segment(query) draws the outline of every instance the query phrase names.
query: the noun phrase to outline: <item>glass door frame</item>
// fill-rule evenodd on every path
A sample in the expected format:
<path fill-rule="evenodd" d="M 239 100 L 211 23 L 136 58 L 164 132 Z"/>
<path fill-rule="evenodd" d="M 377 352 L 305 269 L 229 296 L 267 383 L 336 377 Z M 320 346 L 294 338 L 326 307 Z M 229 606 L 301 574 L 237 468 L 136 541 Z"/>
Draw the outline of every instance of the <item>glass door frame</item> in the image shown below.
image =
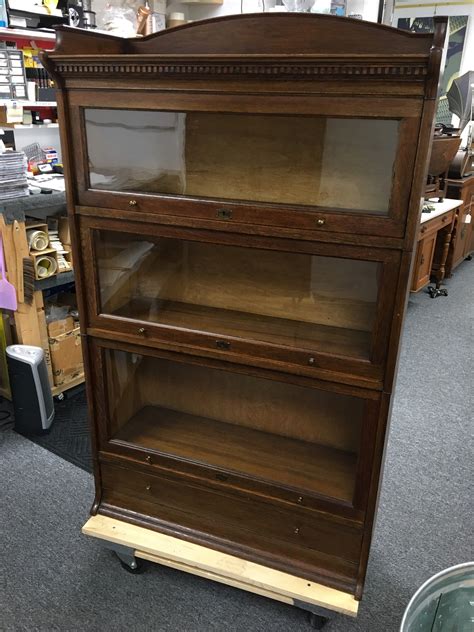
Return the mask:
<path fill-rule="evenodd" d="M 357 397 L 365 399 L 361 429 L 352 503 L 304 491 L 303 503 L 305 508 L 332 512 L 357 521 L 363 522 L 369 498 L 371 484 L 377 465 L 371 466 L 376 442 L 380 434 L 379 425 L 383 419 L 383 393 L 290 375 L 280 376 L 275 372 L 262 369 L 249 369 L 243 366 L 208 358 L 200 358 L 156 348 L 146 348 L 117 341 L 88 337 L 88 342 L 91 359 L 91 377 L 94 384 L 93 395 L 96 413 L 99 462 L 114 462 L 119 464 L 122 459 L 132 459 L 139 468 L 159 472 L 173 472 L 185 478 L 204 481 L 205 485 L 218 489 L 232 489 L 238 493 L 264 495 L 273 500 L 301 506 L 300 491 L 280 484 L 267 482 L 242 473 L 224 470 L 219 467 L 194 461 L 182 460 L 178 457 L 115 439 L 110 437 L 109 394 L 107 390 L 105 351 L 109 349 L 139 354 L 149 357 L 162 358 L 186 364 L 191 364 L 260 377 Z"/>
<path fill-rule="evenodd" d="M 401 121 L 388 214 L 384 216 L 355 211 L 347 212 L 328 207 L 310 207 L 171 195 L 130 192 L 117 192 L 90 188 L 87 143 L 84 112 L 85 108 L 100 109 L 152 110 L 193 112 L 246 113 L 333 117 L 331 110 L 332 98 L 315 95 L 290 95 L 283 97 L 272 95 L 251 96 L 243 94 L 227 95 L 220 93 L 192 95 L 170 91 L 161 93 L 143 94 L 131 105 L 131 92 L 116 90 L 112 96 L 99 99 L 96 92 L 85 90 L 70 94 L 70 108 L 72 143 L 77 149 L 76 180 L 76 195 L 78 203 L 84 206 L 136 210 L 161 215 L 200 220 L 215 224 L 226 222 L 236 231 L 249 232 L 252 226 L 267 226 L 308 231 L 321 235 L 344 233 L 346 238 L 354 234 L 360 234 L 403 239 L 405 232 L 405 223 L 409 207 L 414 204 L 411 193 L 417 146 L 412 140 L 418 137 L 422 104 L 410 99 L 377 98 L 378 117 L 371 116 L 371 97 L 362 98 L 344 95 L 341 108 L 344 118 L 395 119 Z"/>
<path fill-rule="evenodd" d="M 87 318 L 88 332 L 94 335 L 114 339 L 127 340 L 147 346 L 158 345 L 244 364 L 294 372 L 312 377 L 318 377 L 369 388 L 382 389 L 398 280 L 401 252 L 396 250 L 370 249 L 295 240 L 252 237 L 241 235 L 134 222 L 126 222 L 103 218 L 80 217 L 79 226 L 84 278 L 83 283 L 88 289 L 88 309 Z M 145 239 L 149 236 L 179 239 L 250 248 L 263 248 L 278 252 L 298 253 L 376 262 L 380 264 L 379 287 L 369 359 L 345 356 L 309 349 L 293 348 L 248 338 L 205 332 L 102 313 L 100 301 L 100 284 L 97 266 L 98 254 L 94 241 L 94 232 L 99 230 L 138 235 Z M 224 348 L 219 344 L 220 340 L 225 343 Z"/>

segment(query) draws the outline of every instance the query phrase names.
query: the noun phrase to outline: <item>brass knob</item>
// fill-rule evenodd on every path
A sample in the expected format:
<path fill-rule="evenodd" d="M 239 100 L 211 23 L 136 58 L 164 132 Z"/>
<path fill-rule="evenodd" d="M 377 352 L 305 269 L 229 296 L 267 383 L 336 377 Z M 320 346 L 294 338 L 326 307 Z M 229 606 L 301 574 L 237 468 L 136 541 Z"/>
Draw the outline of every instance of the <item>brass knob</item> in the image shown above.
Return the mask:
<path fill-rule="evenodd" d="M 149 455 L 146 456 L 146 460 L 148 463 L 152 463 L 152 457 Z"/>
<path fill-rule="evenodd" d="M 138 330 L 138 333 L 142 335 L 144 335 L 146 333 L 146 329 L 144 327 L 140 327 Z"/>
<path fill-rule="evenodd" d="M 294 534 L 297 535 L 298 535 L 300 531 L 299 527 L 295 527 L 294 530 Z"/>
<path fill-rule="evenodd" d="M 151 489 L 151 485 L 149 484 L 147 485 L 146 486 L 146 491 L 150 491 Z"/>
<path fill-rule="evenodd" d="M 221 350 L 228 350 L 231 348 L 231 344 L 229 341 L 221 340 L 216 340 L 215 343 L 217 348 Z"/>
<path fill-rule="evenodd" d="M 298 503 L 302 503 L 303 501 L 303 497 L 301 496 L 299 496 L 297 500 Z"/>
<path fill-rule="evenodd" d="M 315 359 L 314 357 L 310 357 L 308 360 L 308 364 L 310 365 L 314 365 L 315 363 Z"/>
<path fill-rule="evenodd" d="M 317 225 L 319 226 L 323 226 L 325 224 L 326 220 L 323 218 L 319 218 L 317 221 Z"/>
<path fill-rule="evenodd" d="M 134 207 L 137 206 L 138 203 L 137 200 L 133 200 L 133 199 L 129 201 L 129 205 L 130 207 Z"/>

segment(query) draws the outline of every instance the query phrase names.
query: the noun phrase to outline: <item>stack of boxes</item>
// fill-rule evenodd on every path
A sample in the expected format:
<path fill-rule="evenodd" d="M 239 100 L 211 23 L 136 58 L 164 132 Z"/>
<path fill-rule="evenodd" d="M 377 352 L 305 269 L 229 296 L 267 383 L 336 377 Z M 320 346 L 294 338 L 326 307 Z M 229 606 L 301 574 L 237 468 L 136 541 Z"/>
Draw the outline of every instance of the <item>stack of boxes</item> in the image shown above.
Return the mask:
<path fill-rule="evenodd" d="M 54 385 L 58 387 L 62 387 L 75 380 L 83 377 L 84 370 L 81 346 L 80 328 L 77 319 L 72 315 L 68 315 L 64 318 L 60 319 L 48 323 L 48 331 L 51 362 L 53 375 Z"/>
<path fill-rule="evenodd" d="M 69 315 L 62 319 L 53 321 L 48 323 L 48 330 L 53 376 L 55 386 L 64 386 L 70 382 L 82 377 L 84 372 L 79 324 L 77 318 L 77 309 L 75 303 L 75 297 L 64 294 L 62 298 L 62 303 L 69 306 Z M 57 220 L 57 235 L 58 243 L 62 248 L 61 253 L 66 263 L 67 269 L 71 270 L 73 266 L 71 247 L 71 236 L 67 217 L 61 217 Z"/>

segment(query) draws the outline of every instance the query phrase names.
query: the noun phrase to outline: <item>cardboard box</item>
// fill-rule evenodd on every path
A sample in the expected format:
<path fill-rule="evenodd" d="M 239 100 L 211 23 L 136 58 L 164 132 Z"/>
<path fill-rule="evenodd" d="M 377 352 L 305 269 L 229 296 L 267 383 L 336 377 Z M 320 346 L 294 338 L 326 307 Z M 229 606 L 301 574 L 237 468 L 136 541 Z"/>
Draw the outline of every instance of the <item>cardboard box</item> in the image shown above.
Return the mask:
<path fill-rule="evenodd" d="M 67 245 L 71 246 L 71 238 L 69 222 L 68 217 L 59 217 L 58 227 L 59 239 L 63 245 L 63 246 Z"/>
<path fill-rule="evenodd" d="M 11 105 L 0 105 L 0 125 L 4 127 L 8 127 L 13 128 L 17 124 L 23 124 L 23 107 L 15 105 Z"/>
<path fill-rule="evenodd" d="M 56 386 L 62 386 L 80 376 L 84 371 L 81 345 L 80 328 L 76 327 L 72 331 L 50 338 L 50 348 L 54 382 Z"/>
<path fill-rule="evenodd" d="M 61 335 L 69 332 L 74 329 L 74 321 L 72 316 L 67 316 L 66 318 L 59 320 L 53 321 L 48 324 L 48 334 L 50 338 L 54 338 Z"/>

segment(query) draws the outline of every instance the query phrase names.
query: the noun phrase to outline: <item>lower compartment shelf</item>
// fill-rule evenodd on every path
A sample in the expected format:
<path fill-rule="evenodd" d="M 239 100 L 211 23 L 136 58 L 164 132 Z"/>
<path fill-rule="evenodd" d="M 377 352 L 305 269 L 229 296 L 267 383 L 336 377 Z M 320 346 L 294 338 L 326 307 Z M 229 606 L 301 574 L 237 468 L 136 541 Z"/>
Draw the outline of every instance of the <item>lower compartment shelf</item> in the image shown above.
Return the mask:
<path fill-rule="evenodd" d="M 353 496 L 356 475 L 357 455 L 330 447 L 291 438 L 160 407 L 146 406 L 134 415 L 112 439 L 193 461 L 245 474 L 252 477 L 350 503 Z"/>

